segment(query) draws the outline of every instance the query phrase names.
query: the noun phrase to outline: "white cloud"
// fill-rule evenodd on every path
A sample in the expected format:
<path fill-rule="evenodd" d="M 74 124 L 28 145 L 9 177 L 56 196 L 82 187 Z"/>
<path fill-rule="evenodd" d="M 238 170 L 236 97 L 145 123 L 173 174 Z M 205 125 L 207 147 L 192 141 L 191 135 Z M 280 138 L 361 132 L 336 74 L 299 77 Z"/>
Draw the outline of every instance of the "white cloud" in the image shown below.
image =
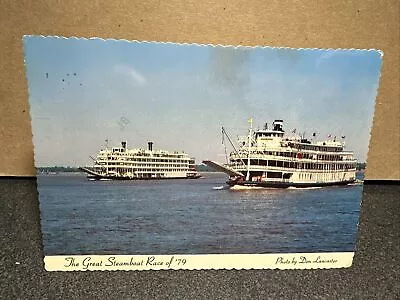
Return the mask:
<path fill-rule="evenodd" d="M 141 86 L 147 85 L 147 80 L 144 75 L 139 72 L 132 67 L 133 66 L 123 65 L 118 65 L 114 67 L 114 72 L 121 74 L 128 77 L 130 79 L 132 79 L 134 84 Z"/>

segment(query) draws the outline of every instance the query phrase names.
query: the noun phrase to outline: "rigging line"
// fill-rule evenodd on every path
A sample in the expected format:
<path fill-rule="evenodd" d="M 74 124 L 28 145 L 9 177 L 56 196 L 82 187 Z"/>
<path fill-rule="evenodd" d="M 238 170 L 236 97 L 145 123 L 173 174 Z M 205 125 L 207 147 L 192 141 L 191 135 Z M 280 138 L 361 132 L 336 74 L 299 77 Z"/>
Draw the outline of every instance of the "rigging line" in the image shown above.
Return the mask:
<path fill-rule="evenodd" d="M 244 165 L 246 165 L 243 160 L 241 156 L 239 154 L 237 150 L 229 136 L 225 130 L 223 126 L 222 129 L 222 133 L 225 134 L 233 148 L 235 153 L 236 153 L 240 160 L 243 164 Z"/>
<path fill-rule="evenodd" d="M 226 161 L 227 165 L 229 163 L 228 158 L 226 145 L 224 141 L 224 131 L 223 126 L 221 131 L 222 135 L 222 144 L 224 145 L 224 149 Z"/>

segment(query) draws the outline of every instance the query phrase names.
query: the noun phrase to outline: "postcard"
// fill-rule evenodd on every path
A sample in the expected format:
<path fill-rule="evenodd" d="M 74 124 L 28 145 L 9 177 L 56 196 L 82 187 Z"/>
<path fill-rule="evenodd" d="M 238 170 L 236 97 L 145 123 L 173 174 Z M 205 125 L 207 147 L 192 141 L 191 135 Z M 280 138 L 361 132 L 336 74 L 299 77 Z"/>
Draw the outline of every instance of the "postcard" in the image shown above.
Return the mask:
<path fill-rule="evenodd" d="M 377 50 L 337 49 L 306 49 L 186 44 L 41 36 L 24 36 L 23 40 L 40 208 L 45 268 L 50 271 L 198 269 L 317 269 L 350 267 L 355 253 L 357 227 L 362 201 L 364 171 L 366 167 L 369 140 L 379 82 L 382 52 Z"/>

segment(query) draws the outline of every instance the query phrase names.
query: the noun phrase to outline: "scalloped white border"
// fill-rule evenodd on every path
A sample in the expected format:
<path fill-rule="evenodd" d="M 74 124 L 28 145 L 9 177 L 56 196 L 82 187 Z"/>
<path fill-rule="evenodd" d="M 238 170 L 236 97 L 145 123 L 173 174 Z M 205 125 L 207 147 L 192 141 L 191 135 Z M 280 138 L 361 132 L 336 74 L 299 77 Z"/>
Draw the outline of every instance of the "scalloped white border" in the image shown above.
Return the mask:
<path fill-rule="evenodd" d="M 161 41 L 150 41 L 144 40 L 142 41 L 138 40 L 116 39 L 112 38 L 90 37 L 79 37 L 73 36 L 69 37 L 53 35 L 23 35 L 23 39 L 30 37 L 55 38 L 65 39 L 88 40 L 97 40 L 108 41 L 121 42 L 136 43 L 159 44 L 166 44 L 188 46 L 211 47 L 234 48 L 234 49 L 243 48 L 259 48 L 266 49 L 264 48 L 275 49 L 305 50 L 342 51 L 355 51 L 378 52 L 383 58 L 383 51 L 379 49 L 375 49 L 373 48 L 369 49 L 349 48 L 301 48 L 278 46 L 274 46 L 258 45 L 254 46 L 240 45 L 242 44 L 236 45 L 212 44 L 194 43 Z"/>
<path fill-rule="evenodd" d="M 125 271 L 134 270 L 140 271 L 147 270 L 174 270 L 227 269 L 315 269 L 342 268 L 350 267 L 352 263 L 354 252 L 335 252 L 333 253 L 293 253 L 271 254 L 207 254 L 183 255 L 179 254 L 163 255 L 77 255 L 47 256 L 44 258 L 45 268 L 48 271 L 116 271 L 121 270 Z"/>

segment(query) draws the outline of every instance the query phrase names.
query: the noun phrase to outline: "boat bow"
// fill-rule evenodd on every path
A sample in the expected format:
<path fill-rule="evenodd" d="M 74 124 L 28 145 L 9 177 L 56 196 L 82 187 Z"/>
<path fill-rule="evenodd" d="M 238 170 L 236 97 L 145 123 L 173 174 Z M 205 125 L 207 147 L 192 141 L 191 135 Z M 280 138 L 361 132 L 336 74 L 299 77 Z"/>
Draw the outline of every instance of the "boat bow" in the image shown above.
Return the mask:
<path fill-rule="evenodd" d="M 238 176 L 243 177 L 244 175 L 240 172 L 236 171 L 233 169 L 227 166 L 221 164 L 214 161 L 208 160 L 206 160 L 202 162 L 204 163 L 204 164 L 218 171 L 224 172 L 230 176 Z"/>

